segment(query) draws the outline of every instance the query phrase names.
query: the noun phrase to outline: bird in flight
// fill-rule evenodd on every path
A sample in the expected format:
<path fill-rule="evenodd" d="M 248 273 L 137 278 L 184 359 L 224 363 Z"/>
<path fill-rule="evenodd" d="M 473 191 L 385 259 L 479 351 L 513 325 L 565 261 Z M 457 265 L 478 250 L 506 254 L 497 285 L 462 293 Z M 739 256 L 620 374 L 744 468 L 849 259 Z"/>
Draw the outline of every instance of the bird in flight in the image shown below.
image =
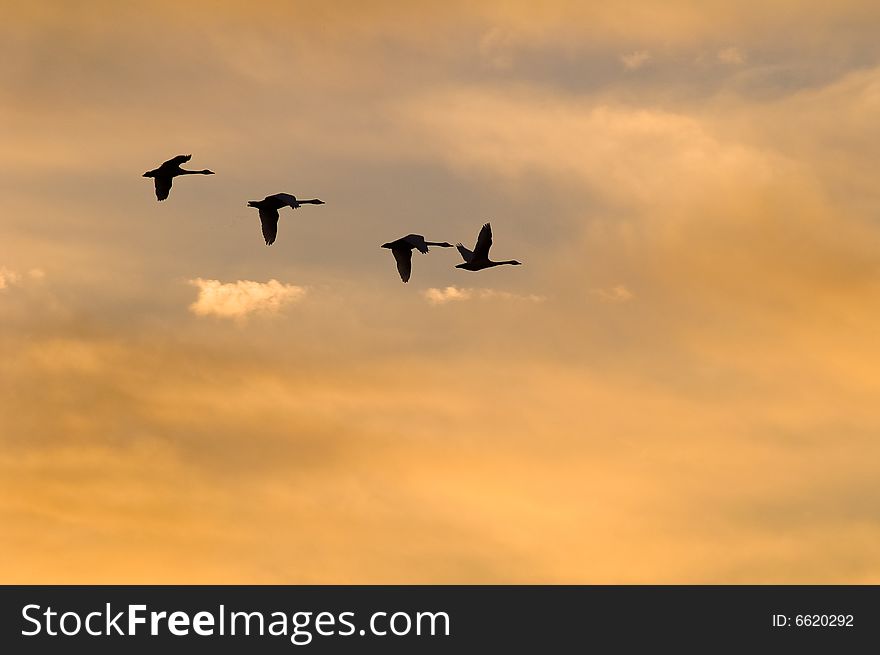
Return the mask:
<path fill-rule="evenodd" d="M 189 161 L 192 155 L 179 155 L 163 163 L 163 164 L 155 169 L 144 173 L 143 177 L 150 177 L 154 178 L 156 198 L 160 201 L 165 200 L 169 195 L 172 185 L 173 178 L 177 176 L 201 174 L 202 175 L 212 175 L 215 173 L 207 169 L 196 171 L 185 170 L 180 168 L 180 165 Z"/>
<path fill-rule="evenodd" d="M 272 245 L 276 239 L 279 216 L 278 210 L 286 206 L 297 209 L 304 204 L 311 204 L 320 205 L 325 203 L 318 199 L 298 200 L 295 196 L 285 193 L 279 193 L 268 196 L 260 201 L 248 201 L 247 206 L 258 208 L 262 229 L 262 233 L 267 245 Z"/>
<path fill-rule="evenodd" d="M 428 242 L 422 235 L 410 234 L 406 236 L 384 244 L 380 247 L 390 249 L 396 261 L 401 280 L 405 283 L 410 279 L 411 271 L 412 252 L 414 248 L 425 254 L 429 253 L 429 246 L 448 247 L 452 247 L 452 244 L 445 242 Z"/>
<path fill-rule="evenodd" d="M 489 251 L 492 245 L 492 232 L 490 224 L 486 222 L 483 226 L 478 236 L 476 244 L 473 251 L 469 250 L 460 243 L 457 244 L 457 249 L 465 262 L 455 267 L 471 271 L 479 271 L 488 268 L 501 265 L 521 265 L 522 263 L 516 260 L 493 261 L 489 259 Z"/>

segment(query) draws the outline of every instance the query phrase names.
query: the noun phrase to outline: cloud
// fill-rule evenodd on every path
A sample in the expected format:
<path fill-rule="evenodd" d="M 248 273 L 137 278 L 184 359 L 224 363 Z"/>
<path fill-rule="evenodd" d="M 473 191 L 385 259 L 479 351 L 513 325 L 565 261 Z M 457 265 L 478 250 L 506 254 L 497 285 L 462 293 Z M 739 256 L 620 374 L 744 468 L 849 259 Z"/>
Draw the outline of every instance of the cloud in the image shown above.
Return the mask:
<path fill-rule="evenodd" d="M 19 285 L 26 279 L 33 280 L 42 280 L 46 275 L 44 270 L 39 268 L 34 268 L 29 270 L 23 275 L 16 271 L 5 267 L 0 267 L 0 290 Z"/>
<path fill-rule="evenodd" d="M 453 286 L 448 286 L 444 288 L 429 288 L 423 291 L 423 295 L 431 304 L 440 305 L 452 302 L 479 299 L 525 300 L 532 302 L 542 302 L 545 298 L 541 296 L 532 294 L 524 295 L 484 288 L 460 288 Z"/>
<path fill-rule="evenodd" d="M 592 289 L 590 293 L 599 298 L 601 301 L 609 303 L 624 303 L 631 300 L 636 296 L 625 286 L 621 284 L 606 289 L 600 288 Z"/>
<path fill-rule="evenodd" d="M 20 2 L 0 27 L 0 81 L 13 91 L 0 116 L 16 130 L 3 154 L 6 263 L 0 330 L 0 521 L 4 526 L 4 580 L 25 582 L 700 582 L 872 582 L 880 581 L 877 376 L 880 277 L 876 171 L 880 107 L 876 3 L 764 3 L 636 2 L 629 8 L 573 2 L 282 3 L 217 2 L 215 12 L 161 0 L 157 10 L 106 2 L 106 13 Z M 538 306 L 505 291 L 450 287 L 442 276 L 415 299 L 388 277 L 388 260 L 371 243 L 419 207 L 420 230 L 440 225 L 452 235 L 471 235 L 473 215 L 506 217 L 503 250 L 536 263 L 505 279 L 511 291 L 552 289 L 552 300 Z M 242 199 L 285 188 L 291 179 L 359 220 L 302 221 L 280 251 L 263 248 Z M 202 280 L 193 311 L 238 320 L 293 300 L 265 280 L 333 279 L 334 295 L 317 294 L 283 329 L 267 320 L 231 332 L 181 310 L 195 300 L 188 284 L 169 289 L 157 280 L 187 280 L 207 271 L 218 280 Z M 173 205 L 156 204 L 139 172 L 161 142 L 229 175 L 226 185 L 181 184 Z M 40 289 L 26 274 L 30 261 L 51 262 L 52 288 Z M 622 58 L 640 47 L 653 55 L 628 71 Z M 290 32 L 290 18 L 322 29 Z M 494 284 L 491 274 L 456 281 Z"/>
<path fill-rule="evenodd" d="M 741 64 L 745 62 L 745 55 L 737 46 L 731 46 L 722 49 L 717 53 L 718 59 L 724 63 L 733 64 Z"/>
<path fill-rule="evenodd" d="M 729 138 L 710 121 L 692 113 L 652 108 L 635 108 L 623 103 L 597 102 L 592 99 L 550 99 L 533 89 L 519 89 L 505 92 L 464 89 L 431 94 L 409 108 L 408 115 L 424 144 L 422 151 L 445 159 L 452 168 L 468 173 L 476 169 L 498 179 L 529 179 L 531 184 L 539 174 L 554 184 L 588 189 L 595 198 L 621 206 L 645 205 L 656 215 L 659 204 L 690 204 L 697 189 L 704 197 L 718 198 L 707 187 L 730 188 L 744 178 L 758 181 L 786 171 L 785 164 L 776 154 Z M 689 185 L 680 184 L 685 179 L 694 181 Z"/>
<path fill-rule="evenodd" d="M 196 278 L 188 282 L 199 288 L 198 299 L 189 307 L 193 313 L 200 316 L 212 315 L 227 318 L 243 318 L 254 313 L 273 314 L 278 312 L 283 306 L 301 299 L 307 291 L 304 287 L 282 283 L 274 279 L 264 282 L 244 280 L 228 283 L 213 279 Z"/>
<path fill-rule="evenodd" d="M 16 272 L 5 267 L 0 267 L 0 289 L 5 289 L 18 283 L 20 279 L 20 275 Z"/>
<path fill-rule="evenodd" d="M 426 299 L 433 304 L 445 304 L 449 302 L 468 300 L 473 297 L 471 289 L 460 289 L 453 286 L 449 286 L 443 289 L 437 288 L 430 288 L 425 290 L 423 294 Z"/>
<path fill-rule="evenodd" d="M 620 59 L 624 66 L 628 70 L 637 70 L 647 63 L 652 58 L 649 52 L 645 50 L 639 50 L 627 54 L 621 55 Z"/>

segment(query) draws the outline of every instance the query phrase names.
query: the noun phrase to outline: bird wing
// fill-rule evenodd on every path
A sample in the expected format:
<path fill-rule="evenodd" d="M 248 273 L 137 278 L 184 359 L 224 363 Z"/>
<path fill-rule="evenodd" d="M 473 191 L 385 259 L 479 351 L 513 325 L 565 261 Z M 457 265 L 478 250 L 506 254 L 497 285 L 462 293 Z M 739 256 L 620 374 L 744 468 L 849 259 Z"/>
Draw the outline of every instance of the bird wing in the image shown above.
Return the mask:
<path fill-rule="evenodd" d="M 412 250 L 409 248 L 393 248 L 392 251 L 397 264 L 397 268 L 402 281 L 405 283 L 409 281 L 411 274 L 411 270 Z"/>
<path fill-rule="evenodd" d="M 477 259 L 488 259 L 489 251 L 492 244 L 492 232 L 490 224 L 486 222 L 483 226 L 478 236 L 474 250 L 473 257 Z"/>
<path fill-rule="evenodd" d="M 464 246 L 460 242 L 455 246 L 462 257 L 465 263 L 469 262 L 473 257 L 473 252 Z"/>
<path fill-rule="evenodd" d="M 289 206 L 295 209 L 301 207 L 297 200 L 295 196 L 285 193 L 278 193 L 267 197 L 266 199 L 272 198 L 277 200 L 279 204 L 279 208 L 285 206 Z"/>
<path fill-rule="evenodd" d="M 276 239 L 279 214 L 277 210 L 272 208 L 259 208 L 259 215 L 261 222 L 263 236 L 267 245 L 272 245 Z"/>
<path fill-rule="evenodd" d="M 172 186 L 173 178 L 169 176 L 156 176 L 154 179 L 155 191 L 157 200 L 161 201 L 168 198 Z"/>
<path fill-rule="evenodd" d="M 402 240 L 409 244 L 414 248 L 418 249 L 421 253 L 425 254 L 429 252 L 429 250 L 424 237 L 421 235 L 414 234 L 410 234 L 402 238 Z"/>
<path fill-rule="evenodd" d="M 179 165 L 187 162 L 191 159 L 192 155 L 179 155 L 163 163 L 162 166 L 179 166 Z"/>

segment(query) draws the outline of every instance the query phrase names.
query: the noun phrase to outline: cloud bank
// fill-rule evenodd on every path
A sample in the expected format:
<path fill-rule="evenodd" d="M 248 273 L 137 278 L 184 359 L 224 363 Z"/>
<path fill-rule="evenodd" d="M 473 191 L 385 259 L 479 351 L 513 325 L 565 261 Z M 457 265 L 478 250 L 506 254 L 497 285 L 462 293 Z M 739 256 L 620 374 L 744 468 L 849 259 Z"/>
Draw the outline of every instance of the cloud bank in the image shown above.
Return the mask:
<path fill-rule="evenodd" d="M 273 2 L 157 3 L 94 2 L 11 3 L 0 27 L 0 121 L 9 126 L 0 158 L 4 184 L 0 355 L 0 575 L 9 582 L 413 583 L 534 582 L 880 582 L 878 334 L 880 327 L 880 198 L 875 179 L 880 138 L 880 11 L 875 1 L 641 1 L 619 4 L 577 1 Z M 459 276 L 441 252 L 418 262 L 419 287 L 398 284 L 378 243 L 410 229 L 441 238 L 470 237 L 488 217 L 498 226 L 498 255 L 528 258 L 522 270 Z M 243 202 L 257 192 L 300 191 L 328 199 L 326 211 L 282 215 L 282 240 L 267 251 Z M 177 152 L 190 152 L 219 178 L 180 184 L 170 205 L 156 203 L 140 172 Z M 185 311 L 196 295 L 195 314 L 235 322 L 284 312 L 305 290 L 278 280 L 326 280 L 334 294 L 309 293 L 294 320 L 252 320 L 247 330 L 228 330 Z M 51 285 L 36 285 L 27 274 L 31 262 L 50 262 Z M 651 53 L 631 71 L 619 57 Z M 521 299 L 531 293 L 553 294 L 540 306 Z M 505 291 L 449 285 L 490 282 Z"/>

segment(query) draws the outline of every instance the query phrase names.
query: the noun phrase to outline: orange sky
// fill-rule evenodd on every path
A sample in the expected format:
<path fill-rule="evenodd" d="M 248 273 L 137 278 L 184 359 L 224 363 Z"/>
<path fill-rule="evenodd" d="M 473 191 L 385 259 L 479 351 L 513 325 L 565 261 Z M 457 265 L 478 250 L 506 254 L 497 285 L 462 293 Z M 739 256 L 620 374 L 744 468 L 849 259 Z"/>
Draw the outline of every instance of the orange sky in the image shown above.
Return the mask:
<path fill-rule="evenodd" d="M 873 2 L 633 2 L 623 6 L 584 2 L 207 2 L 128 4 L 56 2 L 4 3 L 0 35 L 0 221 L 0 581 L 7 583 L 880 583 L 880 461 L 877 359 L 880 324 L 880 201 L 875 182 L 880 142 L 880 11 Z M 495 227 L 494 256 L 526 263 L 477 273 L 455 270 L 456 254 L 443 249 L 415 258 L 412 282 L 403 286 L 382 243 L 413 231 L 432 239 L 472 243 L 486 219 Z M 280 191 L 325 199 L 326 205 L 282 212 L 278 241 L 267 249 L 247 201 Z M 175 154 L 192 152 L 192 166 L 218 175 L 179 180 L 167 202 L 157 203 L 142 173 Z"/>

